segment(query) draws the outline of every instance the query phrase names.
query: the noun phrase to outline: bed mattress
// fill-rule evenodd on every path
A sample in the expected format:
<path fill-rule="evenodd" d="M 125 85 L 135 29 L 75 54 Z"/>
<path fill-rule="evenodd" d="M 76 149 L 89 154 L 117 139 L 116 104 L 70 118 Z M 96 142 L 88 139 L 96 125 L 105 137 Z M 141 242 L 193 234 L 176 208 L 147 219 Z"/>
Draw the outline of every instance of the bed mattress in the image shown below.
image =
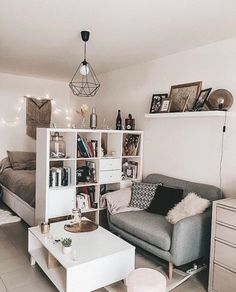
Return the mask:
<path fill-rule="evenodd" d="M 35 206 L 35 177 L 36 173 L 35 170 L 13 170 L 12 168 L 8 168 L 4 170 L 0 176 L 0 183 L 12 192 L 18 196 L 32 207 L 34 208 Z"/>

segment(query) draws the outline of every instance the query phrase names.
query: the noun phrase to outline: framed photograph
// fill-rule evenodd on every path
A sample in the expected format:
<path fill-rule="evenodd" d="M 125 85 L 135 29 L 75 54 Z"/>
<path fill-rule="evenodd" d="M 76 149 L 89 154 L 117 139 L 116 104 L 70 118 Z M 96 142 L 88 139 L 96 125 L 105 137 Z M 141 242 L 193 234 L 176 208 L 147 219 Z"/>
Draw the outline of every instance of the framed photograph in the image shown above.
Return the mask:
<path fill-rule="evenodd" d="M 162 113 L 166 113 L 169 112 L 170 99 L 166 98 L 167 99 L 163 99 L 161 105 L 160 111 L 158 112 Z"/>
<path fill-rule="evenodd" d="M 197 99 L 192 109 L 194 111 L 200 111 L 202 110 L 205 103 L 212 89 L 213 88 L 209 88 L 207 89 L 201 90 Z"/>
<path fill-rule="evenodd" d="M 152 99 L 150 110 L 150 113 L 158 113 L 160 110 L 162 102 L 162 100 L 167 98 L 168 96 L 168 94 L 153 94 Z"/>
<path fill-rule="evenodd" d="M 170 112 L 177 112 L 190 111 L 193 107 L 195 103 L 201 89 L 202 82 L 200 81 L 198 82 L 191 83 L 176 85 L 171 87 L 170 96 Z"/>

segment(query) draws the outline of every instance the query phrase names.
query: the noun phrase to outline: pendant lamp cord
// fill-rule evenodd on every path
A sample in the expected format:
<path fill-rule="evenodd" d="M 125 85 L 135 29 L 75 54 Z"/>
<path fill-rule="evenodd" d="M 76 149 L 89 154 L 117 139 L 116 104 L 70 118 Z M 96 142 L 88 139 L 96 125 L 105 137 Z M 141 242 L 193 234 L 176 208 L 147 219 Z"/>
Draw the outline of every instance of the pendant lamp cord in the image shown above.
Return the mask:
<path fill-rule="evenodd" d="M 86 62 L 86 42 L 84 42 L 84 59 Z"/>

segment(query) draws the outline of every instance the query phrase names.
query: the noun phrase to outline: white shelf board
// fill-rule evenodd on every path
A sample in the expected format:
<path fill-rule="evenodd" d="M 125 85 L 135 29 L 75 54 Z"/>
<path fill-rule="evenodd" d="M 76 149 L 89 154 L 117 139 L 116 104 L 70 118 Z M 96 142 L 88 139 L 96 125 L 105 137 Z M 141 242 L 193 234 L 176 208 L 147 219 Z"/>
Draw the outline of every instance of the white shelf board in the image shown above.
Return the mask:
<path fill-rule="evenodd" d="M 100 184 L 97 182 L 92 183 L 88 182 L 89 183 L 83 182 L 79 183 L 75 186 L 77 187 L 81 187 L 92 186 L 96 186 Z"/>
<path fill-rule="evenodd" d="M 132 134 L 143 134 L 143 131 L 141 130 L 118 130 L 108 129 L 110 130 L 102 129 L 98 129 L 92 130 L 94 129 L 89 129 L 71 128 L 47 128 L 47 130 L 49 133 L 53 132 L 70 133 L 109 133 L 107 134 L 112 133 L 110 134 L 116 133 L 127 134 L 125 133 Z M 41 127 L 40 129 L 42 129 Z"/>
<path fill-rule="evenodd" d="M 75 158 L 50 158 L 49 160 L 50 162 L 55 161 L 73 161 L 77 159 Z"/>
<path fill-rule="evenodd" d="M 145 114 L 145 118 L 155 119 L 158 118 L 191 118 L 210 117 L 224 117 L 225 115 L 225 111 L 201 111 L 199 112 L 179 112 L 163 113 L 149 114 Z M 234 113 L 232 112 L 227 112 L 227 116 L 234 116 Z"/>
<path fill-rule="evenodd" d="M 141 158 L 141 156 L 137 155 L 133 156 L 122 156 L 122 158 Z"/>
<path fill-rule="evenodd" d="M 42 248 L 37 248 L 39 249 L 31 250 L 29 252 L 34 259 L 35 259 L 37 263 L 41 268 L 47 275 L 54 284 L 59 290 L 60 291 L 65 291 L 66 285 L 66 283 L 64 279 L 65 277 L 66 272 L 64 268 L 61 266 L 60 266 L 56 268 L 49 269 L 47 266 L 47 253 L 46 249 Z"/>
<path fill-rule="evenodd" d="M 88 158 L 84 157 L 80 157 L 75 160 L 81 161 L 82 159 L 82 161 L 85 160 L 97 160 L 100 158 L 98 157 L 86 157 Z"/>
<path fill-rule="evenodd" d="M 66 186 L 63 186 L 49 187 L 49 191 L 58 190 L 72 189 L 75 188 L 75 185 L 70 185 Z"/>

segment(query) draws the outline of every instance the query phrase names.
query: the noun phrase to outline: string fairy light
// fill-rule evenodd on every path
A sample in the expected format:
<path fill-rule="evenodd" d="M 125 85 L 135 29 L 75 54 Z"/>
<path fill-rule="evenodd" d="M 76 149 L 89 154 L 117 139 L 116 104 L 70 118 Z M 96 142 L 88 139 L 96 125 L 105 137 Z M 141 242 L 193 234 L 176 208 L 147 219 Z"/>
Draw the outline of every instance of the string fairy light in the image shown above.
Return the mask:
<path fill-rule="evenodd" d="M 11 121 L 7 121 L 3 118 L 0 118 L 0 126 L 17 126 L 19 123 L 20 119 L 20 115 L 23 109 L 23 106 L 27 98 L 36 98 L 37 100 L 48 99 L 46 100 L 51 100 L 52 109 L 52 113 L 56 115 L 58 115 L 63 112 L 63 109 L 57 107 L 55 99 L 51 98 L 50 97 L 47 93 L 45 96 L 46 97 L 34 97 L 28 94 L 20 98 L 19 97 L 18 103 L 15 108 L 16 110 L 16 114 L 15 118 Z M 72 108 L 68 109 L 64 109 L 65 113 L 65 119 L 67 123 L 67 127 L 70 128 L 71 126 L 72 116 L 73 112 Z"/>

